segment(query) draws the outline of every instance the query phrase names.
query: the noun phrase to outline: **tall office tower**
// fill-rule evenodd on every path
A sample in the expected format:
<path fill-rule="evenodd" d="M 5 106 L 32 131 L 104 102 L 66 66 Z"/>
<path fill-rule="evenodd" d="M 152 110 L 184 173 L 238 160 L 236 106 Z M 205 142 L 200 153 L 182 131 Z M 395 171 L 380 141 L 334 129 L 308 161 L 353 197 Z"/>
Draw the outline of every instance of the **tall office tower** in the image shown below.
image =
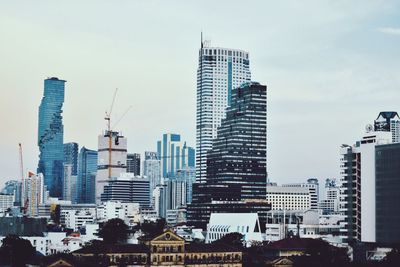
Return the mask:
<path fill-rule="evenodd" d="M 168 133 L 163 135 L 163 139 L 157 142 L 157 154 L 161 162 L 162 177 L 164 178 L 175 177 L 177 170 L 186 167 L 195 167 L 195 152 L 194 148 L 187 146 L 185 141 L 181 141 L 181 136 L 178 134 L 174 134 Z"/>
<path fill-rule="evenodd" d="M 45 191 L 46 189 L 43 182 L 43 176 L 41 173 L 37 175 L 29 171 L 27 178 L 23 180 L 25 184 L 24 187 L 24 195 L 23 199 L 25 200 L 24 207 L 26 207 L 25 214 L 32 216 L 38 216 L 38 210 L 39 204 L 43 204 L 47 195 Z"/>
<path fill-rule="evenodd" d="M 186 192 L 187 184 L 185 180 L 178 179 L 174 178 L 169 178 L 165 181 L 167 192 L 167 210 L 172 209 L 176 209 L 183 206 L 186 206 L 187 202 L 186 201 Z"/>
<path fill-rule="evenodd" d="M 158 217 L 162 218 L 166 218 L 167 202 L 167 186 L 164 184 L 160 184 L 156 186 L 157 187 L 153 190 L 154 206 L 154 210 L 155 210 Z"/>
<path fill-rule="evenodd" d="M 104 134 L 98 136 L 98 162 L 96 178 L 95 194 L 96 196 L 96 203 L 100 203 L 100 199 L 101 195 L 104 191 L 104 187 L 108 182 L 112 178 L 119 177 L 121 173 L 126 173 L 127 169 L 126 162 L 127 164 L 127 139 L 118 132 L 114 131 L 109 131 L 105 130 Z"/>
<path fill-rule="evenodd" d="M 186 183 L 186 203 L 188 204 L 192 202 L 193 194 L 193 185 L 195 182 L 195 167 L 185 167 L 187 168 L 179 169 L 176 174 L 176 179 L 178 180 L 185 181 Z"/>
<path fill-rule="evenodd" d="M 76 176 L 78 172 L 78 157 L 79 151 L 78 144 L 74 142 L 69 142 L 71 143 L 65 143 L 64 146 L 64 164 L 70 164 L 72 168 L 71 171 L 71 175 L 72 175 Z"/>
<path fill-rule="evenodd" d="M 207 221 L 215 203 L 244 202 L 257 202 L 257 205 L 243 203 L 244 209 L 238 208 L 236 210 L 247 210 L 247 212 L 266 212 L 270 207 L 266 201 L 267 168 L 266 164 L 267 134 L 266 130 L 267 124 L 266 114 L 267 110 L 267 87 L 255 82 L 243 84 L 243 85 L 233 90 L 231 104 L 227 109 L 226 117 L 222 120 L 217 137 L 213 140 L 212 149 L 207 152 L 207 174 L 205 183 L 195 183 L 193 190 L 193 200 L 188 209 L 188 220 L 197 225 L 204 225 Z M 218 207 L 217 212 L 236 212 L 231 210 L 236 205 L 229 204 L 224 207 Z M 266 214 L 259 215 L 262 221 L 266 221 Z"/>
<path fill-rule="evenodd" d="M 150 187 L 150 192 L 151 204 L 154 208 L 154 203 L 153 192 L 157 185 L 161 184 L 161 162 L 157 155 L 157 152 L 152 152 L 146 151 L 145 153 L 144 168 L 144 176 L 148 178 L 149 179 Z"/>
<path fill-rule="evenodd" d="M 217 130 L 221 123 L 221 121 L 225 116 L 226 109 L 231 103 L 233 89 L 238 87 L 243 83 L 251 81 L 251 76 L 249 64 L 249 53 L 242 50 L 221 48 L 219 47 L 211 47 L 202 41 L 199 53 L 199 63 L 197 71 L 197 109 L 196 132 L 196 180 L 199 182 L 205 182 L 207 170 L 207 153 L 212 147 L 212 140 L 217 137 Z"/>
<path fill-rule="evenodd" d="M 97 151 L 88 149 L 86 147 L 82 147 L 79 153 L 78 169 L 77 188 L 77 199 L 78 203 L 95 203 L 95 184 L 97 171 L 98 153 Z"/>
<path fill-rule="evenodd" d="M 104 193 L 101 194 L 101 202 L 112 201 L 112 200 L 124 202 L 129 203 L 139 203 L 140 207 L 145 208 L 150 206 L 149 180 L 144 177 L 135 176 L 131 173 L 121 173 L 119 177 L 114 178 L 110 179 L 104 187 Z"/>
<path fill-rule="evenodd" d="M 318 210 L 319 196 L 319 186 L 318 179 L 314 178 L 311 178 L 307 180 L 307 183 L 297 183 L 283 184 L 282 187 L 301 187 L 308 188 L 310 196 L 310 209 L 314 210 Z"/>
<path fill-rule="evenodd" d="M 71 201 L 72 199 L 72 187 L 71 187 L 73 179 L 72 176 L 72 164 L 64 164 L 64 170 L 63 189 L 63 200 L 66 200 Z"/>
<path fill-rule="evenodd" d="M 127 154 L 127 172 L 129 173 L 133 173 L 135 174 L 133 175 L 140 176 L 141 157 L 139 153 L 135 153 L 131 154 Z"/>
<path fill-rule="evenodd" d="M 21 200 L 22 182 L 20 181 L 14 180 L 10 180 L 6 182 L 4 187 L 1 191 L 2 194 L 11 194 L 15 196 L 14 205 L 15 206 L 21 206 Z"/>
<path fill-rule="evenodd" d="M 380 112 L 377 118 L 374 122 L 374 130 L 377 131 L 384 131 L 391 132 L 392 136 L 392 142 L 395 143 L 400 142 L 400 118 L 397 112 L 391 111 L 386 111 L 384 112 Z"/>
<path fill-rule="evenodd" d="M 341 157 L 340 162 L 341 174 L 340 197 L 340 213 L 345 217 L 341 224 L 341 231 L 343 242 L 347 243 L 357 240 L 363 242 L 376 242 L 376 213 L 382 209 L 385 210 L 385 207 L 378 207 L 376 199 L 376 170 L 376 146 L 391 143 L 392 137 L 391 132 L 372 132 L 370 128 L 366 135 L 353 146 L 345 145 L 341 145 Z"/>
<path fill-rule="evenodd" d="M 39 109 L 38 140 L 38 144 L 40 153 L 37 173 L 43 173 L 44 177 L 44 183 L 48 189 L 51 197 L 62 197 L 63 183 L 63 163 L 64 159 L 63 140 L 62 106 L 63 106 L 65 90 L 65 81 L 54 77 L 44 80 L 44 94 Z"/>

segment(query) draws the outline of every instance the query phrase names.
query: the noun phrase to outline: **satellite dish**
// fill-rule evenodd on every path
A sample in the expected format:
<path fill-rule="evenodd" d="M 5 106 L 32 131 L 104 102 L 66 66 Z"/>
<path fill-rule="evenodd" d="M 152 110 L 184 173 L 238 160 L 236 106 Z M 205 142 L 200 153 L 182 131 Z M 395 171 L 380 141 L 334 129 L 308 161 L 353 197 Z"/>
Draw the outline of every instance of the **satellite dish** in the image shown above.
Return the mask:
<path fill-rule="evenodd" d="M 367 133 L 374 131 L 373 130 L 373 126 L 371 124 L 367 124 L 365 128 Z"/>

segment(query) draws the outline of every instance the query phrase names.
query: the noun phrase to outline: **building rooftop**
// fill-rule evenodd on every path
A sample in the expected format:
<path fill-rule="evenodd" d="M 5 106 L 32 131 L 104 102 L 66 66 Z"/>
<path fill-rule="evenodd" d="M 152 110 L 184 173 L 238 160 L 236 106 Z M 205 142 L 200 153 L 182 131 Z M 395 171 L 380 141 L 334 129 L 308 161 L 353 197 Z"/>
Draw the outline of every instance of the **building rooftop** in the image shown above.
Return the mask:
<path fill-rule="evenodd" d="M 85 254 L 102 253 L 106 254 L 119 253 L 147 253 L 149 252 L 149 248 L 147 246 L 139 244 L 103 244 L 97 245 L 93 245 L 82 248 L 73 252 L 75 254 Z"/>

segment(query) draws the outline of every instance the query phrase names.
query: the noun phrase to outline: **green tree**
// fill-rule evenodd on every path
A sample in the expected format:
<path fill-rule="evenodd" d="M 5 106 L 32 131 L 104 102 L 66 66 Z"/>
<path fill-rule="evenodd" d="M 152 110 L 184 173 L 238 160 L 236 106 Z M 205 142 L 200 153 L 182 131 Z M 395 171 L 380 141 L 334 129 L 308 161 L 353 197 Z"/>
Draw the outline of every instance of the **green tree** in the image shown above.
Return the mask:
<path fill-rule="evenodd" d="M 230 233 L 224 236 L 220 239 L 213 242 L 213 244 L 219 244 L 231 246 L 239 249 L 243 250 L 245 246 L 244 245 L 244 239 L 243 241 L 244 235 L 240 234 L 241 233 L 233 232 L 235 233 Z"/>
<path fill-rule="evenodd" d="M 137 231 L 139 229 L 143 231 L 144 233 L 145 234 L 149 236 L 155 236 L 159 235 L 163 233 L 166 225 L 166 223 L 165 219 L 160 219 L 155 222 L 149 221 L 145 221 L 136 227 Z"/>
<path fill-rule="evenodd" d="M 98 233 L 98 236 L 103 238 L 104 243 L 109 244 L 113 244 L 126 242 L 128 231 L 128 227 L 123 220 L 122 220 L 118 218 L 113 218 L 115 219 L 111 219 L 104 223 L 104 224 Z"/>
<path fill-rule="evenodd" d="M 15 235 L 9 235 L 3 239 L 2 245 L 0 249 L 0 265 L 5 265 L 5 264 L 13 266 L 24 266 L 35 256 L 36 250 L 31 244 L 29 240 L 22 239 Z"/>

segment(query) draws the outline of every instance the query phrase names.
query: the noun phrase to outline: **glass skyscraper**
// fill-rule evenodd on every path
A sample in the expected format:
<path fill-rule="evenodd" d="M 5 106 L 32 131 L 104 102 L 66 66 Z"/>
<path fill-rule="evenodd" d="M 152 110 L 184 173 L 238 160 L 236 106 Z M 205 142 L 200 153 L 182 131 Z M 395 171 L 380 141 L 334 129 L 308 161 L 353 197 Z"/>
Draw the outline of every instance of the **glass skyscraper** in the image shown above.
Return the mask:
<path fill-rule="evenodd" d="M 94 150 L 92 150 L 82 147 L 79 153 L 78 173 L 77 186 L 77 197 L 79 203 L 95 203 L 95 183 L 97 170 L 98 152 Z"/>
<path fill-rule="evenodd" d="M 77 175 L 78 163 L 78 144 L 74 142 L 69 142 L 71 143 L 65 143 L 64 146 L 64 164 L 70 164 L 72 168 L 71 173 L 73 176 Z"/>
<path fill-rule="evenodd" d="M 49 195 L 52 197 L 62 197 L 63 185 L 63 164 L 64 158 L 63 135 L 62 110 L 65 92 L 65 80 L 61 80 L 55 77 L 44 80 L 44 94 L 39 109 L 38 139 L 38 143 L 40 154 L 39 153 L 38 173 L 42 173 L 44 177 L 44 185 L 46 185 L 49 191 Z"/>
<path fill-rule="evenodd" d="M 199 52 L 199 63 L 197 73 L 197 105 L 196 128 L 196 181 L 205 183 L 206 175 L 207 152 L 212 148 L 212 140 L 217 137 L 217 129 L 220 125 L 222 120 L 225 116 L 226 109 L 231 103 L 233 89 L 238 87 L 243 83 L 251 81 L 251 76 L 249 64 L 249 53 L 242 50 L 230 49 L 215 47 L 210 47 L 206 44 L 202 42 Z"/>

